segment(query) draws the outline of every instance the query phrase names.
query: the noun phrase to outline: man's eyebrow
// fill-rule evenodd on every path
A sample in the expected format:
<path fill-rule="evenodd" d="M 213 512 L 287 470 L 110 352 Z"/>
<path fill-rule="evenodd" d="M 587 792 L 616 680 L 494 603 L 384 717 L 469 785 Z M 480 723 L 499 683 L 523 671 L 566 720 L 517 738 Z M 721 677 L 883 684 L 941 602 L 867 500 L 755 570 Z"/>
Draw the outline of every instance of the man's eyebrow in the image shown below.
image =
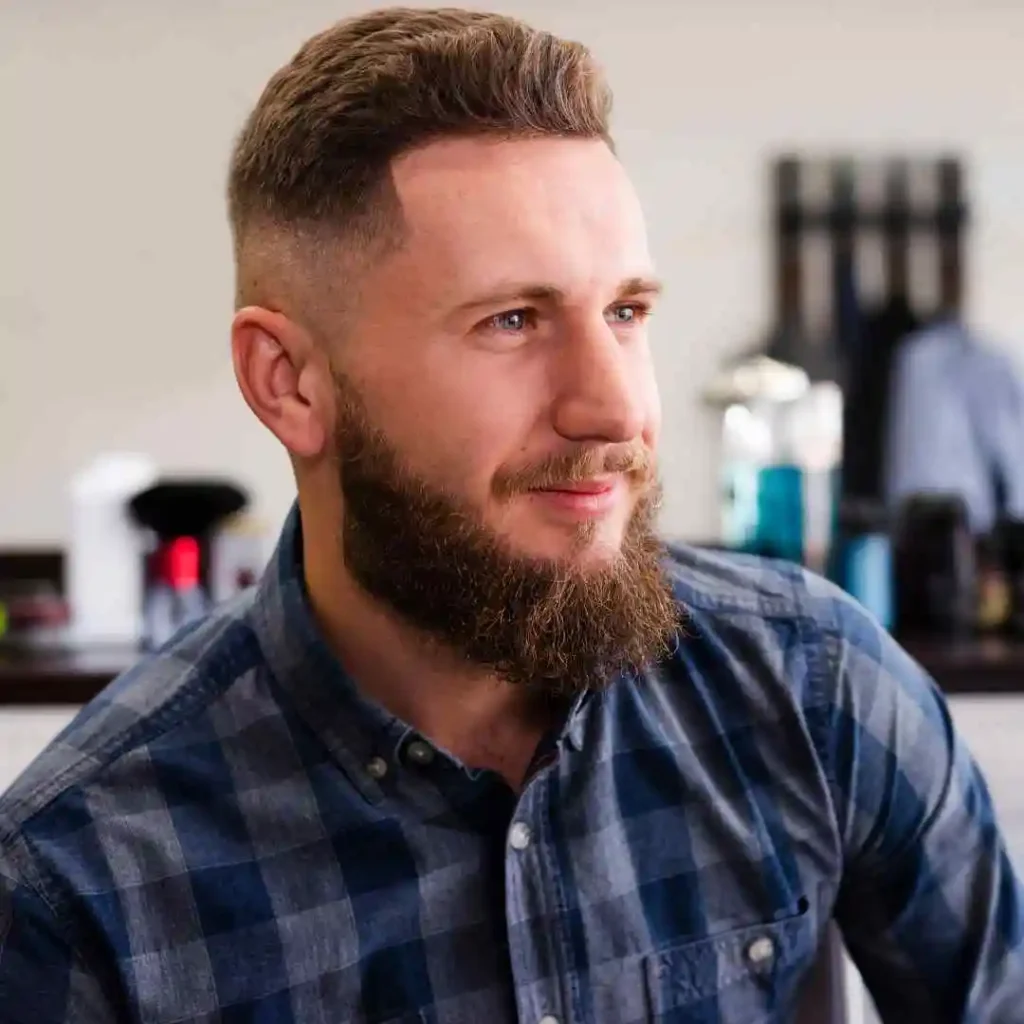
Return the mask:
<path fill-rule="evenodd" d="M 552 302 L 564 298 L 564 292 L 553 286 L 538 284 L 509 282 L 496 287 L 490 292 L 474 298 L 456 307 L 455 313 L 467 312 L 486 307 L 496 307 L 531 301 L 536 302 Z"/>
<path fill-rule="evenodd" d="M 654 277 L 642 276 L 635 276 L 625 279 L 620 286 L 618 292 L 619 296 L 641 295 L 656 296 L 661 294 L 664 289 L 662 282 Z"/>
<path fill-rule="evenodd" d="M 565 292 L 554 286 L 529 282 L 520 283 L 510 282 L 498 286 L 487 294 L 476 297 L 456 307 L 455 313 L 464 313 L 483 308 L 492 308 L 526 302 L 556 302 L 565 298 Z M 645 276 L 633 276 L 623 280 L 615 291 L 619 297 L 643 295 L 656 296 L 662 292 L 663 286 L 656 278 Z"/>

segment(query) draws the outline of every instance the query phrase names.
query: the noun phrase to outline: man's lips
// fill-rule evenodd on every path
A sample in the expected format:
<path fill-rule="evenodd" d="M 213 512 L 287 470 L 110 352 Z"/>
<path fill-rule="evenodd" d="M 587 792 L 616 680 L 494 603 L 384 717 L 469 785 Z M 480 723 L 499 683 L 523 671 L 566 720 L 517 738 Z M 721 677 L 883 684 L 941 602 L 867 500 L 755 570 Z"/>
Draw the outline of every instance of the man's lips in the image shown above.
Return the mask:
<path fill-rule="evenodd" d="M 559 511 L 577 516 L 587 516 L 604 513 L 612 509 L 618 500 L 623 481 L 621 477 L 603 477 L 581 481 L 561 482 L 553 486 L 535 489 L 529 492 L 547 506 Z"/>
<path fill-rule="evenodd" d="M 599 478 L 582 481 L 559 483 L 552 486 L 539 489 L 544 492 L 563 493 L 585 495 L 594 495 L 609 492 L 615 488 L 616 480 L 612 478 Z"/>

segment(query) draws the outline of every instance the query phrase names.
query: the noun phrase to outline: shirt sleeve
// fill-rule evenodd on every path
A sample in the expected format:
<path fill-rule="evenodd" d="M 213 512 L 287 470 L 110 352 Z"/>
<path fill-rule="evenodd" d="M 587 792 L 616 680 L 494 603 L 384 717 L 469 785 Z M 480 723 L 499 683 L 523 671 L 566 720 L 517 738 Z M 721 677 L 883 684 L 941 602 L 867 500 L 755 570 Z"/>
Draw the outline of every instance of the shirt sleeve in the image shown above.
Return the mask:
<path fill-rule="evenodd" d="M 50 908 L 35 891 L 3 874 L 0 869 L 0 1024 L 118 1024 L 119 1019 L 97 980 L 61 935 Z"/>
<path fill-rule="evenodd" d="M 946 701 L 932 680 L 866 612 L 845 597 L 832 597 L 838 627 L 830 641 L 829 695 L 822 703 L 825 761 L 832 786 L 845 867 L 835 912 L 847 945 L 886 1024 L 953 1024 L 1009 1024 L 1020 1021 L 1024 1002 L 1024 892 L 1012 866 L 983 775 L 953 725 Z"/>

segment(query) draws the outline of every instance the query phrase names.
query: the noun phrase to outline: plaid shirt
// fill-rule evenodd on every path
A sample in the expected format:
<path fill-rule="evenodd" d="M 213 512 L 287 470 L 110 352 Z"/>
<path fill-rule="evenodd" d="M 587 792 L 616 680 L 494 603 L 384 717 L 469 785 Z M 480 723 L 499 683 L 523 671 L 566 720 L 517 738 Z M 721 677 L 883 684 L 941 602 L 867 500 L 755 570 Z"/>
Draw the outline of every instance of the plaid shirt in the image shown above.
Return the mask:
<path fill-rule="evenodd" d="M 663 665 L 579 701 L 533 777 L 518 796 L 490 773 L 471 771 L 359 696 L 315 631 L 299 570 L 301 538 L 294 513 L 265 578 L 255 593 L 204 622 L 113 684 L 76 719 L 0 802 L 0 1022 L 11 1024 L 123 1022 L 228 1024 L 661 1022 L 786 1022 L 827 923 L 834 916 L 887 1021 L 904 1023 L 1024 1021 L 1024 904 L 983 784 L 934 686 L 874 623 L 830 586 L 794 568 L 686 550 L 673 552 L 669 566 L 689 624 Z"/>

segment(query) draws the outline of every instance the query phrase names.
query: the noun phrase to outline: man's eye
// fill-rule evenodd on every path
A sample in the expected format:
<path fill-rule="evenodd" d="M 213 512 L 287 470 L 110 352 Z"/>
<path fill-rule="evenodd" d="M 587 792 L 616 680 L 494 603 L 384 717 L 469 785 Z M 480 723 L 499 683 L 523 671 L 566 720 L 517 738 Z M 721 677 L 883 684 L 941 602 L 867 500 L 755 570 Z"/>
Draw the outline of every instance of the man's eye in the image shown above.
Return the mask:
<path fill-rule="evenodd" d="M 629 324 L 642 322 L 649 315 L 650 309 L 646 304 L 635 302 L 619 305 L 611 308 L 608 312 L 608 317 L 612 322 L 620 324 Z"/>
<path fill-rule="evenodd" d="M 488 319 L 488 326 L 500 331 L 517 332 L 524 330 L 529 326 L 531 318 L 528 310 L 521 309 L 502 312 Z"/>

